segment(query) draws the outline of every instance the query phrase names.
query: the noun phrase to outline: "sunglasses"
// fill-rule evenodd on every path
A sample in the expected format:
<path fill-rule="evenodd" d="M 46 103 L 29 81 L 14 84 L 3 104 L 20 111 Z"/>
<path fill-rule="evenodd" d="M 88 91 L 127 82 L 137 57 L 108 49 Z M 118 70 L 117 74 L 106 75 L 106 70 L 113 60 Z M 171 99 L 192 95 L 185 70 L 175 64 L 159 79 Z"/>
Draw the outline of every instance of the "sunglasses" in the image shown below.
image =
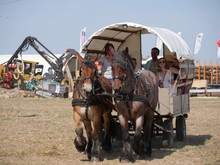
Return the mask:
<path fill-rule="evenodd" d="M 159 61 L 159 63 L 165 63 L 165 61 Z"/>

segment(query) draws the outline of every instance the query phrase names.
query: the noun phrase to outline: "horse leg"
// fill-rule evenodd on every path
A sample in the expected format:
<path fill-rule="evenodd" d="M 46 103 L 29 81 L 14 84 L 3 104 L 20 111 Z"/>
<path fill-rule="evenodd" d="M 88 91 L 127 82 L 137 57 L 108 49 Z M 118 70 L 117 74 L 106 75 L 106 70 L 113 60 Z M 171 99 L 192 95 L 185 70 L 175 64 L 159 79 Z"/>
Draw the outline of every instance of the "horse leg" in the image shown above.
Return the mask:
<path fill-rule="evenodd" d="M 153 111 L 149 109 L 145 115 L 144 133 L 144 153 L 146 153 L 150 158 L 152 153 L 151 141 L 152 125 L 153 120 L 154 116 Z"/>
<path fill-rule="evenodd" d="M 91 121 L 87 120 L 83 120 L 84 126 L 86 131 L 88 142 L 88 144 L 86 149 L 86 153 L 89 160 L 91 160 L 92 156 L 92 147 L 93 143 L 92 134 L 92 130 Z"/>
<path fill-rule="evenodd" d="M 74 139 L 74 143 L 76 148 L 79 152 L 83 152 L 85 150 L 87 143 L 86 139 L 83 134 L 83 126 L 81 121 L 81 117 L 80 116 L 77 112 L 73 111 L 73 118 L 75 122 L 76 126 L 75 131 L 77 137 Z"/>
<path fill-rule="evenodd" d="M 134 141 L 134 149 L 135 153 L 140 154 L 141 154 L 142 150 L 143 143 L 141 129 L 142 131 L 144 120 L 144 116 L 139 116 L 141 117 L 136 118 L 135 124 L 135 128 Z"/>
<path fill-rule="evenodd" d="M 111 143 L 111 137 L 110 133 L 111 121 L 112 123 L 111 119 L 111 115 L 110 112 L 106 112 L 103 114 L 104 122 L 104 133 L 105 131 L 104 138 L 102 144 L 102 148 L 106 151 L 110 151 L 112 146 Z"/>
<path fill-rule="evenodd" d="M 134 162 L 133 150 L 130 143 L 130 136 L 128 130 L 128 119 L 126 118 L 121 114 L 119 114 L 118 117 L 121 127 L 122 134 L 123 146 L 120 156 L 119 160 L 121 161 L 125 161 Z"/>
<path fill-rule="evenodd" d="M 99 113 L 96 110 L 95 113 L 96 115 L 93 116 L 93 120 L 92 125 L 93 123 L 92 137 L 93 143 L 91 155 L 91 160 L 94 161 L 102 161 L 103 159 L 101 155 L 101 151 L 100 148 L 101 146 L 99 138 L 99 129 L 101 122 L 102 114 L 100 114 L 103 111 L 99 111 Z"/>

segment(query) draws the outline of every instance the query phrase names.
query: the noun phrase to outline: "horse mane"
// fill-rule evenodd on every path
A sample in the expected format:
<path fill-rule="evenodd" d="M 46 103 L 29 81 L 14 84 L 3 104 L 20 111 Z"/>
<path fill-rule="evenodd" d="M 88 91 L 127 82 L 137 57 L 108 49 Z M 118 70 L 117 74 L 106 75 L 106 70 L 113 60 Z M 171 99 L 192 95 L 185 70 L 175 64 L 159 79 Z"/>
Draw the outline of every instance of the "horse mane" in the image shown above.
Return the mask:
<path fill-rule="evenodd" d="M 82 64 L 84 64 L 86 67 L 91 68 L 96 68 L 96 66 L 94 62 L 89 58 L 85 58 L 85 59 Z"/>
<path fill-rule="evenodd" d="M 128 53 L 125 58 L 125 56 L 123 56 L 124 52 L 125 51 L 119 51 L 115 53 L 112 59 L 112 63 L 117 63 L 117 65 L 119 65 L 122 69 L 126 69 L 127 67 L 126 68 L 127 63 L 129 66 L 130 64 L 133 71 L 135 68 L 135 66 L 133 62 L 132 58 Z"/>

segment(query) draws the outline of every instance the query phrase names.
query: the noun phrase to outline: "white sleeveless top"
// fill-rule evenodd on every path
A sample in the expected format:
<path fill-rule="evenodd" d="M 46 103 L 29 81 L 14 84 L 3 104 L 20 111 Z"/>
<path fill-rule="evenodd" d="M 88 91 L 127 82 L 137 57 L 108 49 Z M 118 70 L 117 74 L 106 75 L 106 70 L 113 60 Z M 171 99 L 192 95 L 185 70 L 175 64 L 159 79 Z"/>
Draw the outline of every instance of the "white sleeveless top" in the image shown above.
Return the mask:
<path fill-rule="evenodd" d="M 174 87 L 173 86 L 171 83 L 172 75 L 170 71 L 166 70 L 165 76 L 163 78 L 159 73 L 158 71 L 158 77 L 159 81 L 163 82 L 164 88 L 169 88 L 170 90 Z"/>
<path fill-rule="evenodd" d="M 103 76 L 109 79 L 112 79 L 112 71 L 111 62 L 108 62 L 105 56 L 103 57 L 98 61 L 101 61 L 103 63 L 102 68 L 102 72 Z"/>

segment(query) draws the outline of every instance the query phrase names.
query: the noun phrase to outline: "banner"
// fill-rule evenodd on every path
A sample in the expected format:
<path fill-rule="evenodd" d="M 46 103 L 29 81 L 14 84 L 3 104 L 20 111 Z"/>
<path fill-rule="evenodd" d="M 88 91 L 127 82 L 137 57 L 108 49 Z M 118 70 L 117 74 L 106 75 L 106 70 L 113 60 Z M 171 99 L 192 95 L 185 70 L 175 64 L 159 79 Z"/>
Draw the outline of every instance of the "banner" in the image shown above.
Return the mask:
<path fill-rule="evenodd" d="M 217 58 L 220 58 L 220 40 L 218 40 L 217 45 L 218 45 L 217 52 Z"/>
<path fill-rule="evenodd" d="M 194 56 L 196 53 L 197 55 L 201 47 L 201 44 L 204 33 L 200 33 L 198 34 L 197 34 L 195 42 L 194 52 Z"/>
<path fill-rule="evenodd" d="M 80 35 L 80 49 L 81 49 L 86 40 L 86 27 L 85 27 L 81 30 Z"/>
<path fill-rule="evenodd" d="M 156 39 L 156 43 L 155 47 L 156 47 L 160 50 L 161 50 L 163 42 L 162 44 L 162 42 L 160 38 L 158 36 Z"/>

